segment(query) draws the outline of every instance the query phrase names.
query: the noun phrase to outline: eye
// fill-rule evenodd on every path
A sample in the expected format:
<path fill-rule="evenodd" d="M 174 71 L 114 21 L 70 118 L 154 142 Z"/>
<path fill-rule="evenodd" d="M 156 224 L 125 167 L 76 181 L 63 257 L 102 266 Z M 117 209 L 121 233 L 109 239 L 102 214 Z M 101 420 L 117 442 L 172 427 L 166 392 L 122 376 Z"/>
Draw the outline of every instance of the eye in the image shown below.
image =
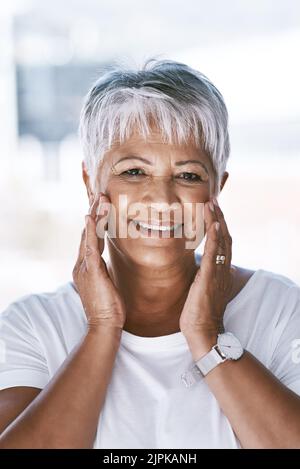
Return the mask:
<path fill-rule="evenodd" d="M 138 171 L 142 171 L 141 169 L 137 168 L 133 168 L 128 170 L 127 170 L 121 173 L 121 174 L 126 176 L 133 177 L 137 176 L 144 175 L 144 173 L 140 174 L 137 174 Z"/>
<path fill-rule="evenodd" d="M 181 176 L 180 174 L 179 179 L 183 179 L 189 182 L 204 182 L 203 178 L 200 176 L 194 173 L 184 172 L 185 173 L 181 173 Z M 182 176 L 184 177 L 181 177 Z"/>

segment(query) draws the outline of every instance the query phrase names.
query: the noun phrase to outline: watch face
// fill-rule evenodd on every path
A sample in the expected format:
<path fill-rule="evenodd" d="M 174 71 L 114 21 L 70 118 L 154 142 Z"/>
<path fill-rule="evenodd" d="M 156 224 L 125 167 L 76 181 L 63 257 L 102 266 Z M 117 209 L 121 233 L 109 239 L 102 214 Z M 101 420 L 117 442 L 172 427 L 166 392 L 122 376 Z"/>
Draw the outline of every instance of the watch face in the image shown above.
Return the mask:
<path fill-rule="evenodd" d="M 243 352 L 243 348 L 240 342 L 232 333 L 228 332 L 221 334 L 218 337 L 218 346 L 223 354 L 228 358 L 231 359 L 236 360 L 241 357 L 241 356 Z"/>

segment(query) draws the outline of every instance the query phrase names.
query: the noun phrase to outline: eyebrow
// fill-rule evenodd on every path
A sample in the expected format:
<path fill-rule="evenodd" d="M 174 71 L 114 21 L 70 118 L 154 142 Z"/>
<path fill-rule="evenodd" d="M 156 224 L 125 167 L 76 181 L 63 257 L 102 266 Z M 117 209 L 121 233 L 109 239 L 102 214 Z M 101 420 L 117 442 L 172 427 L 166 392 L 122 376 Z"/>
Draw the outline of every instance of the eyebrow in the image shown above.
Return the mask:
<path fill-rule="evenodd" d="M 198 164 L 203 167 L 203 168 L 206 172 L 208 176 L 209 175 L 208 171 L 204 163 L 198 160 L 192 159 L 189 160 L 179 161 L 175 163 L 175 166 L 181 166 L 192 163 L 197 164 Z M 143 162 L 152 166 L 152 163 L 148 160 L 142 157 L 136 156 L 125 156 L 118 160 L 116 164 L 120 163 L 121 161 L 128 160 L 139 160 Z"/>
<path fill-rule="evenodd" d="M 176 162 L 175 164 L 176 166 L 180 166 L 191 163 L 198 164 L 203 167 L 203 168 L 206 172 L 208 176 L 209 174 L 205 164 L 202 162 L 198 160 L 195 160 L 191 159 L 193 160 L 188 160 Z"/>
<path fill-rule="evenodd" d="M 117 164 L 124 160 L 139 160 L 147 164 L 152 165 L 152 163 L 148 160 L 142 157 L 134 156 L 125 156 L 118 160 L 116 164 Z"/>

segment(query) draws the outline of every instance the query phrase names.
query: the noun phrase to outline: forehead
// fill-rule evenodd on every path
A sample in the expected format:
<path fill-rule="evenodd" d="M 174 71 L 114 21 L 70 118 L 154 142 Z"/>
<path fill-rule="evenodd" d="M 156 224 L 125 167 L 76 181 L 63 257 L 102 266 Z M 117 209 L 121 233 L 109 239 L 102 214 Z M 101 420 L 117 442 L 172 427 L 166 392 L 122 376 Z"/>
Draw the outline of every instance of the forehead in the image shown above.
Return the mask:
<path fill-rule="evenodd" d="M 152 130 L 150 134 L 145 137 L 139 133 L 133 132 L 127 140 L 123 142 L 115 141 L 108 152 L 105 153 L 105 160 L 115 163 L 120 158 L 123 156 L 141 156 L 151 159 L 152 164 L 158 163 L 163 160 L 174 162 L 185 159 L 191 159 L 198 160 L 205 163 L 212 170 L 211 159 L 204 150 L 196 146 L 192 139 L 183 144 L 175 143 L 169 143 L 165 141 L 161 133 L 157 130 Z"/>

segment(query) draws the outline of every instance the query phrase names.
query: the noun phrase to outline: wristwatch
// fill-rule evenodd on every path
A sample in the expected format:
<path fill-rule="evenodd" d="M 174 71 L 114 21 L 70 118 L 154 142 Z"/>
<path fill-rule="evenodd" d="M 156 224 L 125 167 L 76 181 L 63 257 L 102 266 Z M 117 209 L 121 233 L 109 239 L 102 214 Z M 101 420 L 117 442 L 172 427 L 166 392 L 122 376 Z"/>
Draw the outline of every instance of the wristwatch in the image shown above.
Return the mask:
<path fill-rule="evenodd" d="M 217 342 L 208 353 L 195 362 L 190 369 L 181 375 L 181 379 L 185 386 L 189 387 L 197 381 L 201 380 L 204 377 L 213 369 L 221 363 L 229 359 L 232 360 L 237 360 L 244 354 L 244 350 L 240 342 L 235 335 L 229 332 L 225 332 L 217 335 Z"/>

